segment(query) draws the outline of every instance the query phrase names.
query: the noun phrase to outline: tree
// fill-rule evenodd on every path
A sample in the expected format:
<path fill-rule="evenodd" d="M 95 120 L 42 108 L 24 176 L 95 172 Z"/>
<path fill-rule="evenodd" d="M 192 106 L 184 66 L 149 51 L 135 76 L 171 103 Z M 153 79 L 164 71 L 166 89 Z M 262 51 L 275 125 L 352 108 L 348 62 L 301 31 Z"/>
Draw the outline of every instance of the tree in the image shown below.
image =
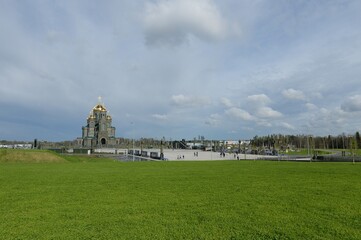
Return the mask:
<path fill-rule="evenodd" d="M 361 138 L 359 132 L 357 131 L 355 135 L 356 140 L 357 148 L 360 148 L 361 146 Z"/>
<path fill-rule="evenodd" d="M 355 162 L 356 147 L 357 143 L 356 140 L 352 135 L 349 140 L 350 144 L 349 146 L 350 148 L 350 153 L 352 157 L 353 161 L 354 164 Z"/>

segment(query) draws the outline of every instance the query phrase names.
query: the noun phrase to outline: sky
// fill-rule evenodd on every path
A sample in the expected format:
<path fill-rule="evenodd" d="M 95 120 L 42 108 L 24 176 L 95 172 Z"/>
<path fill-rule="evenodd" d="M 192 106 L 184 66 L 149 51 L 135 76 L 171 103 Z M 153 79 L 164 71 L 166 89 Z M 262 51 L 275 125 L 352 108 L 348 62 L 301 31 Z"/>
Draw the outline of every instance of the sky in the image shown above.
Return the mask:
<path fill-rule="evenodd" d="M 30 140 L 37 139 L 51 141 L 73 140 L 81 135 L 90 111 L 98 102 L 99 95 L 113 119 L 117 137 L 131 138 L 180 139 L 192 139 L 202 135 L 207 139 L 245 139 L 272 134 L 310 134 L 319 136 L 353 134 L 361 129 L 361 0 L 319 0 L 315 1 L 297 0 L 150 0 L 146 1 L 114 0 L 101 1 L 85 0 L 0 0 L 0 105 L 0 139 L 13 140 Z"/>

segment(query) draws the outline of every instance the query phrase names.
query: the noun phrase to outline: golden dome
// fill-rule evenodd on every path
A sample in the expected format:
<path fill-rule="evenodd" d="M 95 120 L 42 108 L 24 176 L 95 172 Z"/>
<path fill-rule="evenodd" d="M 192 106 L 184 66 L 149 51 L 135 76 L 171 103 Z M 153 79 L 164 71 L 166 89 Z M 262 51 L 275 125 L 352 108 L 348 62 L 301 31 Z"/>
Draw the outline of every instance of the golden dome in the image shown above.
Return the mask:
<path fill-rule="evenodd" d="M 88 119 L 95 119 L 95 117 L 92 112 L 91 110 L 88 117 Z"/>
<path fill-rule="evenodd" d="M 94 106 L 93 110 L 98 111 L 103 111 L 103 112 L 107 111 L 104 105 L 100 104 L 96 104 L 98 105 Z"/>

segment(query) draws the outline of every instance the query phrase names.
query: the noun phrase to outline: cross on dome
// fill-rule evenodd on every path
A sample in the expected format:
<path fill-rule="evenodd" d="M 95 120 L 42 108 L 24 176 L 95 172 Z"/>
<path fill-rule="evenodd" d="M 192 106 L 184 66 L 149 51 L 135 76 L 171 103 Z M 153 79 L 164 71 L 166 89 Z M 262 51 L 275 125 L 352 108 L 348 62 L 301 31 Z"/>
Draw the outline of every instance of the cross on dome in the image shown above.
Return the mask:
<path fill-rule="evenodd" d="M 102 97 L 100 96 L 98 97 L 98 101 L 97 105 L 92 109 L 94 110 L 103 111 L 107 111 L 106 108 L 102 102 Z"/>

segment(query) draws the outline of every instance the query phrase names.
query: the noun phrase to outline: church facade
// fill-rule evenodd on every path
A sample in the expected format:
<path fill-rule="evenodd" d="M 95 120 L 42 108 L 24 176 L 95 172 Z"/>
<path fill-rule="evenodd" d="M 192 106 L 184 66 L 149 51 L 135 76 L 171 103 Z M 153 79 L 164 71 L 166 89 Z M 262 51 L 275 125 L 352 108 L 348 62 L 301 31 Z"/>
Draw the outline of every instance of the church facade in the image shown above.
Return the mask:
<path fill-rule="evenodd" d="M 112 117 L 109 115 L 104 103 L 101 102 L 101 98 L 99 98 L 98 104 L 94 106 L 90 113 L 88 117 L 86 126 L 82 126 L 82 137 L 80 143 L 83 148 L 88 148 L 92 149 L 95 148 L 112 147 L 117 144 L 117 140 L 115 137 L 115 127 L 112 126 Z"/>

